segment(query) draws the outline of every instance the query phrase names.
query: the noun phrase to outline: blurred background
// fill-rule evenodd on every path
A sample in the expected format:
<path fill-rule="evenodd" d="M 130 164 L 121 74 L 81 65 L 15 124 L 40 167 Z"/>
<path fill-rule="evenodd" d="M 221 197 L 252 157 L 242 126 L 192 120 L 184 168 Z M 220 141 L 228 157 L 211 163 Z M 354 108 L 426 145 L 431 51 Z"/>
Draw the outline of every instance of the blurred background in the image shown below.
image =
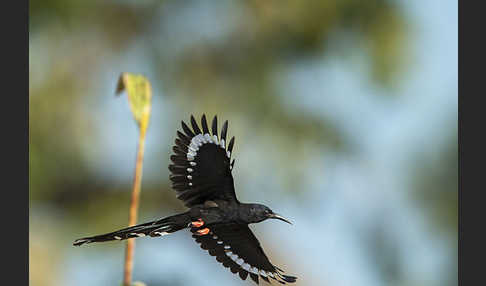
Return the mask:
<path fill-rule="evenodd" d="M 170 188 L 167 169 L 177 129 L 191 114 L 229 120 L 229 136 L 236 136 L 234 179 L 240 201 L 263 203 L 294 221 L 293 227 L 275 220 L 251 226 L 271 261 L 299 279 L 295 285 L 457 285 L 457 148 L 457 60 L 457 1 L 330 0 L 324 1 L 78 1 L 30 1 L 29 35 L 30 233 L 30 285 L 121 285 L 125 243 L 113 242 L 73 248 L 72 241 L 83 236 L 109 232 L 126 226 L 135 163 L 138 132 L 125 95 L 115 98 L 116 81 L 121 72 L 143 73 L 153 86 L 152 115 L 146 143 L 139 223 L 185 210 Z M 196 245 L 188 233 L 184 231 L 159 239 L 137 239 L 135 252 L 134 279 L 149 285 L 252 285 L 252 280 L 242 281 Z"/>

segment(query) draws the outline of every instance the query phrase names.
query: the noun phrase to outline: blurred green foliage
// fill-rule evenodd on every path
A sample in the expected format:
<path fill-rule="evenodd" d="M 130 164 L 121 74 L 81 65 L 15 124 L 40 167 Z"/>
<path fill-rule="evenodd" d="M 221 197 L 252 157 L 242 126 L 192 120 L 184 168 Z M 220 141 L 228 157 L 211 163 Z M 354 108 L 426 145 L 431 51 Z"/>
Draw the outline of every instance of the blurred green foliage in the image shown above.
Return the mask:
<path fill-rule="evenodd" d="M 193 106 L 196 114 L 202 110 L 213 112 L 224 110 L 226 114 L 241 114 L 257 123 L 254 133 L 259 134 L 271 129 L 273 137 L 285 139 L 292 135 L 295 144 L 313 143 L 339 149 L 346 145 L 335 126 L 309 115 L 295 115 L 289 112 L 273 87 L 272 76 L 282 64 L 326 51 L 326 43 L 336 32 L 347 31 L 355 33 L 359 45 L 353 48 L 369 50 L 374 74 L 384 84 L 402 67 L 397 61 L 403 57 L 400 40 L 405 36 L 405 20 L 392 1 L 245 1 L 235 2 L 245 15 L 238 20 L 238 25 L 218 42 L 197 41 L 175 55 L 167 49 L 163 39 L 158 39 L 157 18 L 171 13 L 170 9 L 183 9 L 186 4 L 180 3 L 167 5 L 168 12 L 164 12 L 166 2 L 150 1 L 134 4 L 127 1 L 110 1 L 101 3 L 96 1 L 32 1 L 30 7 L 30 45 L 36 49 L 30 55 L 30 147 L 31 191 L 31 199 L 52 202 L 61 202 L 69 197 L 77 197 L 80 190 L 104 189 L 103 181 L 83 164 L 83 146 L 95 143 L 96 134 L 100 131 L 95 119 L 87 115 L 86 97 L 110 96 L 96 92 L 96 76 L 108 61 L 123 54 L 128 46 L 139 38 L 153 38 L 144 42 L 138 53 L 152 57 L 166 96 L 177 96 L 176 103 L 186 107 Z"/>

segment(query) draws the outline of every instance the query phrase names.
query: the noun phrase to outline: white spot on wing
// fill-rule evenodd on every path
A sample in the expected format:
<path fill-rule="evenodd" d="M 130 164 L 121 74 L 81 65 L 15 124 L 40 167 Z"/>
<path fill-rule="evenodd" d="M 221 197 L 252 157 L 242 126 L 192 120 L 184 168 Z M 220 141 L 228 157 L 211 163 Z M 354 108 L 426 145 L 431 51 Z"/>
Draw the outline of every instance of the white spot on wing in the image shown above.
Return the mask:
<path fill-rule="evenodd" d="M 197 152 L 199 149 L 198 143 L 197 145 L 195 142 L 191 142 L 188 148 L 190 150 L 194 152 Z"/>
<path fill-rule="evenodd" d="M 83 243 L 88 243 L 92 242 L 87 239 L 79 239 L 77 240 L 73 243 L 78 243 L 76 244 Z"/>
<path fill-rule="evenodd" d="M 194 142 L 199 145 L 199 144 L 203 142 L 205 143 L 205 139 L 203 135 L 201 134 L 200 134 L 196 135 L 196 136 L 192 138 L 191 142 Z"/>
<path fill-rule="evenodd" d="M 207 132 L 204 136 L 206 140 L 210 143 L 214 143 L 213 142 L 210 135 L 209 135 Z"/>
<path fill-rule="evenodd" d="M 168 232 L 154 232 L 155 235 L 162 236 L 169 234 Z"/>

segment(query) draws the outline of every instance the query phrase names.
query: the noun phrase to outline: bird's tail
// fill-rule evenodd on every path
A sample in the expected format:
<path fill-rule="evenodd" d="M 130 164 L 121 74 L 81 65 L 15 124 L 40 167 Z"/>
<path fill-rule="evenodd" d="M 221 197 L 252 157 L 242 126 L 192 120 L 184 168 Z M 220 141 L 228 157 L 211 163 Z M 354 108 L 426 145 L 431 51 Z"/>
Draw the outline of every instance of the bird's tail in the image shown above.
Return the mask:
<path fill-rule="evenodd" d="M 149 236 L 153 237 L 166 235 L 177 231 L 187 227 L 192 222 L 187 211 L 186 213 L 184 213 L 153 221 L 118 230 L 113 232 L 94 236 L 81 238 L 74 241 L 72 245 L 77 246 L 88 243 L 109 241 L 116 240 L 125 240 L 125 239 Z"/>

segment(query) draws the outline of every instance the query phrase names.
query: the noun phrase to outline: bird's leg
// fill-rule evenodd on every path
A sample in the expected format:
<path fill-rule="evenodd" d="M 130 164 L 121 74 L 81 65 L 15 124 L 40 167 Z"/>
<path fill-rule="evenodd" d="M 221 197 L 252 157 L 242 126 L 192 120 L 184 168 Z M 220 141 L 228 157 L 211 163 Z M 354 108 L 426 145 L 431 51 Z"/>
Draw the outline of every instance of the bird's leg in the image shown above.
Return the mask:
<path fill-rule="evenodd" d="M 197 235 L 201 235 L 200 236 L 208 234 L 210 232 L 209 228 L 203 228 L 205 229 L 201 229 L 196 231 Z"/>
<path fill-rule="evenodd" d="M 191 222 L 191 226 L 197 228 L 198 228 L 204 225 L 204 221 L 200 218 L 196 221 Z"/>
<path fill-rule="evenodd" d="M 205 235 L 209 233 L 210 232 L 209 228 L 207 228 L 199 229 L 205 224 L 204 221 L 200 218 L 196 221 L 192 221 L 190 224 L 190 226 L 194 229 L 193 232 L 197 235 Z M 196 229 L 198 230 L 195 230 Z"/>

